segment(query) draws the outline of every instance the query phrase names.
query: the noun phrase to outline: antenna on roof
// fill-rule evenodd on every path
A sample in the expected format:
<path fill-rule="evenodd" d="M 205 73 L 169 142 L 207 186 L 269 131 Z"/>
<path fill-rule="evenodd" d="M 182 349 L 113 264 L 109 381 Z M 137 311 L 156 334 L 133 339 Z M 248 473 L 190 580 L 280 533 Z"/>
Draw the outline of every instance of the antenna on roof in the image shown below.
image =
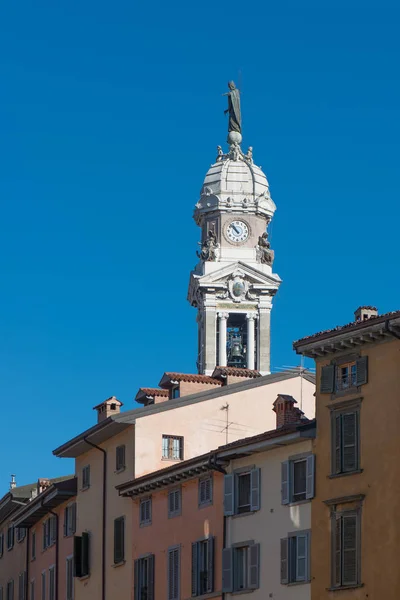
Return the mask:
<path fill-rule="evenodd" d="M 11 474 L 10 490 L 15 489 L 17 487 L 16 478 L 15 474 Z"/>
<path fill-rule="evenodd" d="M 306 368 L 304 365 L 304 357 L 305 356 L 301 355 L 300 365 L 294 366 L 283 365 L 283 367 L 279 367 L 275 370 L 279 371 L 283 371 L 290 372 L 294 374 L 298 374 L 300 377 L 300 410 L 302 410 L 303 394 L 303 378 L 305 373 L 311 373 L 315 374 L 315 368 Z"/>
<path fill-rule="evenodd" d="M 229 426 L 233 423 L 229 423 L 229 404 L 227 403 L 221 407 L 220 410 L 222 411 L 226 411 L 226 426 L 221 430 L 221 434 L 225 429 L 226 435 L 226 444 L 228 444 L 228 438 Z"/>

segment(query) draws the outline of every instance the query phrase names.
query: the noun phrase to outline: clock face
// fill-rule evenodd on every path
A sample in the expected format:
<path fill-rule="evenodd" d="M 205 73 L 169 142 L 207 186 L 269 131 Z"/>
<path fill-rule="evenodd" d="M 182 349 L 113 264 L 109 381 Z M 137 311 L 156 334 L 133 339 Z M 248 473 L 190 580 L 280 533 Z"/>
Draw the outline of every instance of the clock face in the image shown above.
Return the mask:
<path fill-rule="evenodd" d="M 248 225 L 244 222 L 239 220 L 235 220 L 230 223 L 227 228 L 227 235 L 229 239 L 233 242 L 238 243 L 246 241 L 249 236 L 249 229 Z"/>

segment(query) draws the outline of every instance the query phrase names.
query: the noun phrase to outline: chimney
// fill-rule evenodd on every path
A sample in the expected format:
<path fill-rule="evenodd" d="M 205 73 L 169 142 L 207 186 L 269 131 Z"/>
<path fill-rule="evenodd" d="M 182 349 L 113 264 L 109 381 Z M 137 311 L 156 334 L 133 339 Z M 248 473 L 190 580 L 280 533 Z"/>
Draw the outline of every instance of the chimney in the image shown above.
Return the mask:
<path fill-rule="evenodd" d="M 377 317 L 378 315 L 378 311 L 376 307 L 370 306 L 361 306 L 354 312 L 355 321 L 358 322 L 364 321 L 369 319 L 372 317 Z"/>
<path fill-rule="evenodd" d="M 109 417 L 120 413 L 120 409 L 123 403 L 118 400 L 114 395 L 103 402 L 93 408 L 93 410 L 97 410 L 98 417 L 97 422 L 99 423 L 105 420 Z"/>
<path fill-rule="evenodd" d="M 9 486 L 10 491 L 16 488 L 17 487 L 16 478 L 15 474 L 11 474 L 11 478 L 10 487 Z"/>
<path fill-rule="evenodd" d="M 44 478 L 39 478 L 37 484 L 37 493 L 40 494 L 46 490 L 47 488 L 51 486 L 51 484 L 50 479 Z"/>
<path fill-rule="evenodd" d="M 294 406 L 297 402 L 292 396 L 284 394 L 279 394 L 273 405 L 273 409 L 276 414 L 276 427 L 277 429 L 289 424 L 301 424 L 304 420 L 304 413 L 298 408 Z"/>

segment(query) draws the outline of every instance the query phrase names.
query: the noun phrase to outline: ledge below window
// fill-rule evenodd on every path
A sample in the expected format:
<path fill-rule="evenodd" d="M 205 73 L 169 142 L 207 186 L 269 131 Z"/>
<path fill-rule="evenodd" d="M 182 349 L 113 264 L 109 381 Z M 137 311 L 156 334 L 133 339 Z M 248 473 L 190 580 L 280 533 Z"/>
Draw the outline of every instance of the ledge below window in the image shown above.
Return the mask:
<path fill-rule="evenodd" d="M 113 568 L 117 568 L 122 566 L 126 564 L 126 560 L 122 560 L 122 561 L 117 562 L 119 563 L 114 563 L 111 565 Z"/>
<path fill-rule="evenodd" d="M 348 472 L 338 473 L 328 475 L 327 478 L 332 479 L 354 475 L 359 474 L 363 472 L 363 469 L 359 469 L 352 471 Z"/>
<path fill-rule="evenodd" d="M 363 587 L 365 585 L 362 583 L 360 584 L 349 585 L 338 587 L 332 587 L 326 588 L 328 592 L 329 591 L 334 591 L 332 592 L 338 591 L 354 589 Z"/>

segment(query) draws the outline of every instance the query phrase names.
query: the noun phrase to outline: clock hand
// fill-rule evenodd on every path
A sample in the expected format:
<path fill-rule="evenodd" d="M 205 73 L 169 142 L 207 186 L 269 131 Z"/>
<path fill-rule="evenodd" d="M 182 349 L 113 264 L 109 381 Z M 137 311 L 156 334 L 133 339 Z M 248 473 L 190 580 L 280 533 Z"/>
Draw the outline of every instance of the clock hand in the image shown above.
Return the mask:
<path fill-rule="evenodd" d="M 232 224 L 232 227 L 238 235 L 240 232 L 234 224 Z"/>

